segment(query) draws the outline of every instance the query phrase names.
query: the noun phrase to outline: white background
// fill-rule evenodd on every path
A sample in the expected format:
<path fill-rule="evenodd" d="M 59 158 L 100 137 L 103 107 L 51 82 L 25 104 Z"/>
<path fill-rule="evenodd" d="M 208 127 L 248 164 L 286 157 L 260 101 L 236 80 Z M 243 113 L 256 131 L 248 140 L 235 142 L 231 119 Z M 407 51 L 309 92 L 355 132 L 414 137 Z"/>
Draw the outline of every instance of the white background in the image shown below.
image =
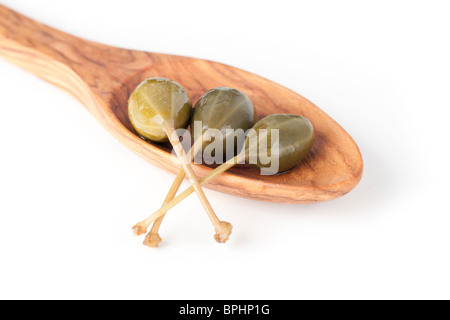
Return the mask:
<path fill-rule="evenodd" d="M 450 25 L 448 1 L 98 1 L 2 0 L 1 3 L 54 27 L 94 41 L 127 48 L 184 55 L 218 61 L 256 73 L 294 90 L 311 100 L 340 123 L 354 138 L 361 150 L 365 163 L 364 178 L 350 194 L 331 202 L 308 205 L 279 205 L 242 199 L 207 190 L 207 195 L 221 218 L 233 223 L 234 231 L 228 244 L 220 245 L 213 240 L 213 230 L 196 197 L 192 196 L 169 214 L 162 227 L 163 246 L 156 250 L 142 246 L 142 239 L 132 236 L 131 227 L 160 205 L 174 177 L 148 164 L 112 138 L 76 100 L 66 93 L 0 59 L 1 116 L 0 122 L 0 298 L 86 299 L 389 299 L 450 298 L 449 122 L 450 94 Z"/>

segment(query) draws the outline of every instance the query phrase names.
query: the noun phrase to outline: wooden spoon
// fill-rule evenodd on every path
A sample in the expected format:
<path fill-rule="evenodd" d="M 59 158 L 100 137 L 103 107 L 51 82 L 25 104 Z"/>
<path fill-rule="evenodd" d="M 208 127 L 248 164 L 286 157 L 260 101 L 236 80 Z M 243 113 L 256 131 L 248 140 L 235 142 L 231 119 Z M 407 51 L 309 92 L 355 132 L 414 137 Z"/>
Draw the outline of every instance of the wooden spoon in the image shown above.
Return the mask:
<path fill-rule="evenodd" d="M 276 113 L 288 113 L 305 115 L 313 123 L 316 134 L 314 145 L 309 155 L 298 167 L 287 173 L 274 176 L 261 176 L 258 170 L 248 166 L 238 166 L 209 182 L 206 187 L 233 195 L 252 199 L 283 203 L 307 203 L 329 200 L 344 195 L 355 187 L 362 177 L 363 161 L 357 145 L 347 132 L 314 104 L 298 94 L 278 84 L 243 70 L 215 62 L 187 57 L 130 50 L 108 46 L 84 40 L 46 26 L 0 5 L 0 56 L 68 91 L 80 101 L 113 136 L 134 152 L 156 166 L 177 174 L 179 169 L 168 145 L 152 144 L 144 141 L 136 134 L 129 121 L 127 110 L 128 96 L 141 81 L 152 76 L 166 77 L 180 83 L 188 92 L 193 102 L 209 89 L 221 86 L 236 88 L 247 94 L 254 104 L 259 118 Z M 207 166 L 193 165 L 194 173 L 200 178 L 212 170 Z"/>

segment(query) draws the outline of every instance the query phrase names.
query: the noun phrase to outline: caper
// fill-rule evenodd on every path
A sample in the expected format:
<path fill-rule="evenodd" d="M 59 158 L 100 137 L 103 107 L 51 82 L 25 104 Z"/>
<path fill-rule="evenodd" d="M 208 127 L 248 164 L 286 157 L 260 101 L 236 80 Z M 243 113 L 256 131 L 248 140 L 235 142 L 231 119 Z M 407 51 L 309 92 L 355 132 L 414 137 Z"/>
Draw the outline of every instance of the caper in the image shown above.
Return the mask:
<path fill-rule="evenodd" d="M 164 142 L 168 140 L 167 135 L 164 129 L 161 125 L 163 121 L 170 121 L 175 129 L 185 128 L 188 124 L 192 109 L 192 105 L 185 89 L 177 83 L 169 79 L 157 77 L 144 80 L 133 92 L 130 96 L 128 103 L 128 108 L 129 118 L 133 126 L 139 135 L 146 139 L 156 142 Z"/>
<path fill-rule="evenodd" d="M 254 155 L 254 159 L 258 160 L 253 164 L 260 168 L 270 168 L 273 164 L 272 159 L 278 159 L 278 168 L 274 174 L 290 170 L 296 166 L 306 157 L 312 146 L 314 138 L 314 130 L 310 121 L 306 118 L 300 115 L 282 114 L 275 114 L 266 117 L 257 122 L 253 127 L 257 135 L 258 139 L 252 140 L 257 143 L 257 148 L 248 134 L 246 141 L 246 160 L 251 163 L 251 156 Z M 275 148 L 272 148 L 272 129 L 278 129 L 278 143 L 274 143 Z M 261 138 L 267 141 L 262 145 L 260 144 Z M 261 161 L 267 157 L 270 161 Z"/>
<path fill-rule="evenodd" d="M 223 147 L 224 155 L 236 155 L 238 141 L 242 138 L 244 142 L 245 132 L 253 126 L 255 118 L 255 110 L 251 101 L 247 95 L 236 89 L 224 87 L 219 87 L 210 90 L 203 94 L 195 105 L 194 112 L 191 122 L 191 135 L 194 142 L 207 131 L 212 129 L 219 130 L 221 134 L 220 137 L 223 141 Z M 203 141 L 203 150 L 211 143 L 217 139 L 214 137 L 209 141 Z"/>

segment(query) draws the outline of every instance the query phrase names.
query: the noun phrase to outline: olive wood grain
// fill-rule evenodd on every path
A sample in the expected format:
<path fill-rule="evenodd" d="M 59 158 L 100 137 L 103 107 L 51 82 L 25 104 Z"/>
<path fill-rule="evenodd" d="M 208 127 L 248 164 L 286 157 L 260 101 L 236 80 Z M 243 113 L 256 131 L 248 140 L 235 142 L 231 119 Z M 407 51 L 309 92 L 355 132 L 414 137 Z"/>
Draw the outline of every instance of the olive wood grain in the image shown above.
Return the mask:
<path fill-rule="evenodd" d="M 127 99 L 132 90 L 144 79 L 153 76 L 170 78 L 185 87 L 194 103 L 206 90 L 220 86 L 236 88 L 247 94 L 254 103 L 259 118 L 273 113 L 290 113 L 303 115 L 310 119 L 317 135 L 311 152 L 299 166 L 287 173 L 274 176 L 261 176 L 258 170 L 247 165 L 235 167 L 207 184 L 208 188 L 246 198 L 283 203 L 307 203 L 329 200 L 344 195 L 355 187 L 361 178 L 363 170 L 362 157 L 356 144 L 346 131 L 324 112 L 302 96 L 278 84 L 251 73 L 227 65 L 195 58 L 122 49 L 104 45 L 81 39 L 39 23 L 0 5 L 0 56 L 66 90 L 79 100 L 112 135 L 131 150 L 151 163 L 175 174 L 179 169 L 168 144 L 151 144 L 139 138 L 131 126 L 127 112 Z M 204 176 L 212 169 L 202 165 L 193 165 L 196 176 Z"/>

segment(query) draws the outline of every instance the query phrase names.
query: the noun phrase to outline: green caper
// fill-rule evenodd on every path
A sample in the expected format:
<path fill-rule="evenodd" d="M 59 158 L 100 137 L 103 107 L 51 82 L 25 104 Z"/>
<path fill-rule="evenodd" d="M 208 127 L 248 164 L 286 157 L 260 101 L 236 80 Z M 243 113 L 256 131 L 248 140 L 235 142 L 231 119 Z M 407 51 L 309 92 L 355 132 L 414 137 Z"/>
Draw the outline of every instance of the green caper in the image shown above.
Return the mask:
<path fill-rule="evenodd" d="M 191 122 L 191 133 L 193 141 L 195 141 L 206 132 L 211 129 L 215 129 L 221 132 L 220 138 L 223 139 L 223 147 L 224 155 L 234 155 L 237 150 L 238 139 L 244 141 L 245 132 L 252 127 L 255 119 L 255 110 L 253 104 L 246 94 L 236 89 L 224 87 L 218 87 L 208 91 L 199 99 L 194 108 L 194 113 Z M 202 146 L 203 150 L 218 137 L 214 137 L 209 141 L 204 141 Z M 239 129 L 243 130 L 237 131 Z"/>
<path fill-rule="evenodd" d="M 157 142 L 164 142 L 168 140 L 166 133 L 161 124 L 164 121 L 170 121 L 175 129 L 185 128 L 188 124 L 192 109 L 192 105 L 185 89 L 177 83 L 169 79 L 158 77 L 154 78 L 149 78 L 143 81 L 133 92 L 130 96 L 128 103 L 128 108 L 129 118 L 133 126 L 139 135 L 146 139 Z"/>
<path fill-rule="evenodd" d="M 290 170 L 300 163 L 306 156 L 312 147 L 314 138 L 314 130 L 310 121 L 306 118 L 299 115 L 275 114 L 266 117 L 259 121 L 253 126 L 254 134 L 249 133 L 246 140 L 246 162 L 253 164 L 260 168 L 270 168 L 274 163 L 273 161 L 278 160 L 278 168 L 269 174 L 274 174 Z M 275 142 L 272 136 L 272 129 L 278 129 L 278 143 Z M 263 139 L 267 142 L 264 144 L 260 143 Z"/>

